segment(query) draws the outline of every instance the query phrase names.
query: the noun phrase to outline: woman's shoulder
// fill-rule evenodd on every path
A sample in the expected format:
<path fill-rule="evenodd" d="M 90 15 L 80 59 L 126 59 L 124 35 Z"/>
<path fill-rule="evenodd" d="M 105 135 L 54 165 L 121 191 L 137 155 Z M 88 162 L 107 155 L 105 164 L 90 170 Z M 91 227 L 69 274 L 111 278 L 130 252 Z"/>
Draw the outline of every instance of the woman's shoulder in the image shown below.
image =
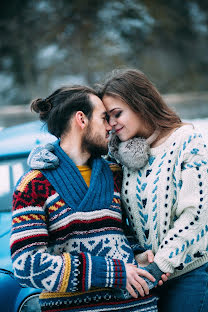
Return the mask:
<path fill-rule="evenodd" d="M 166 154 L 169 150 L 171 154 L 172 155 L 176 157 L 177 157 L 178 153 L 180 155 L 185 154 L 191 150 L 195 148 L 203 150 L 203 153 L 206 153 L 206 139 L 202 134 L 199 129 L 192 124 L 190 123 L 185 123 L 180 127 L 176 128 L 166 140 L 166 141 L 157 147 L 151 148 L 151 155 L 155 156 L 163 154 Z"/>
<path fill-rule="evenodd" d="M 189 143 L 193 142 L 197 142 L 206 143 L 206 139 L 204 135 L 200 129 L 193 124 L 184 124 L 183 126 L 179 128 L 176 134 L 176 141 L 177 141 L 182 143 L 184 141 L 185 143 L 185 141 Z"/>
<path fill-rule="evenodd" d="M 181 160 L 182 161 L 187 162 L 191 161 L 192 162 L 196 162 L 201 163 L 199 162 L 207 163 L 208 158 L 208 154 L 207 141 L 205 137 L 202 133 L 199 128 L 198 128 L 193 125 L 188 124 L 181 127 L 175 139 L 176 145 L 178 151 L 178 155 Z"/>
<path fill-rule="evenodd" d="M 181 126 L 181 127 L 176 129 L 172 136 L 172 140 L 174 141 L 174 145 L 178 145 L 189 144 L 196 141 L 205 142 L 205 139 L 201 132 L 199 128 L 195 127 L 194 124 L 188 123 L 186 123 Z"/>

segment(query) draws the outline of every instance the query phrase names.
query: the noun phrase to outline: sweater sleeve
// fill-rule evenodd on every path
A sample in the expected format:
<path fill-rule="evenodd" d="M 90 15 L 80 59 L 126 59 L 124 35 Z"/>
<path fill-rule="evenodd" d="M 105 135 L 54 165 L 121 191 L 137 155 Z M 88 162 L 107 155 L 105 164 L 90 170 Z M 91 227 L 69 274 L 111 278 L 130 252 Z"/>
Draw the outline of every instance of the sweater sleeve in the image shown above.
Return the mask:
<path fill-rule="evenodd" d="M 120 197 L 119 199 L 119 203 L 121 204 L 122 210 L 122 226 L 124 233 L 128 240 L 130 246 L 134 253 L 134 254 L 138 254 L 144 252 L 145 250 L 139 243 L 137 239 L 130 226 L 130 222 L 129 221 L 126 213 L 124 207 L 122 207 L 122 202 L 120 202 Z M 122 186 L 123 174 L 122 169 L 120 165 L 110 162 L 109 161 L 109 165 L 113 173 L 114 181 L 114 188 L 120 195 Z"/>
<path fill-rule="evenodd" d="M 105 287 L 126 288 L 126 274 L 124 262 L 117 259 L 108 259 L 101 256 L 93 256 L 89 253 L 85 252 L 78 254 L 71 254 L 66 252 L 56 255 L 50 245 L 50 235 L 47 222 L 47 214 L 45 209 L 48 197 L 53 195 L 50 190 L 51 186 L 49 182 L 45 179 L 39 170 L 33 170 L 24 176 L 17 186 L 13 196 L 12 230 L 10 243 L 13 266 L 15 276 L 21 285 L 43 289 L 47 291 L 73 292 L 78 291 L 85 291 L 95 287 Z"/>
<path fill-rule="evenodd" d="M 124 231 L 124 233 L 128 240 L 129 244 L 135 255 L 142 253 L 146 251 L 146 249 L 142 247 L 139 243 L 138 239 L 137 239 L 135 234 L 133 232 L 132 228 L 131 228 L 129 220 L 125 212 L 125 210 L 123 207 L 122 212 L 123 212 L 122 217 L 123 221 L 122 219 L 123 224 L 122 227 Z"/>
<path fill-rule="evenodd" d="M 174 222 L 160 246 L 158 251 L 155 256 L 155 262 L 162 271 L 173 273 L 175 269 L 181 270 L 198 258 L 202 257 L 207 252 L 208 226 L 208 216 L 207 212 L 208 196 L 208 155 L 207 148 L 200 135 L 191 136 L 188 141 L 184 143 L 182 149 L 179 154 L 179 158 L 176 164 L 175 177 L 175 187 L 174 191 L 177 196 L 176 210 L 174 212 Z"/>

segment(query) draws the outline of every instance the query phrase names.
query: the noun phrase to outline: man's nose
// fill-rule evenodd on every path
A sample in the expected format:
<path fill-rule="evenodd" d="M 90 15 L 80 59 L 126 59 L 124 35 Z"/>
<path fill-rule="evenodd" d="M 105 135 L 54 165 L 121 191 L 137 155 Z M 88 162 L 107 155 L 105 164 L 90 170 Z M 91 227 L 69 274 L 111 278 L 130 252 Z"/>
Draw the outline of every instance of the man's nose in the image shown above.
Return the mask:
<path fill-rule="evenodd" d="M 112 129 L 112 127 L 109 122 L 106 121 L 106 129 L 107 131 L 111 131 Z"/>

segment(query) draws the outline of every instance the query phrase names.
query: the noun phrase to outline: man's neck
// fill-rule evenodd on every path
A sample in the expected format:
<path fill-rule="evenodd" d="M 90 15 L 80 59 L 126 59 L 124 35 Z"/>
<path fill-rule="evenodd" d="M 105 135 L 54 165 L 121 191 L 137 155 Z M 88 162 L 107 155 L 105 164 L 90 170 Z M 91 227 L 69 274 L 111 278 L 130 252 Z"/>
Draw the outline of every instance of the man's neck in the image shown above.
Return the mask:
<path fill-rule="evenodd" d="M 81 150 L 81 146 L 80 146 L 77 141 L 76 143 L 71 141 L 71 142 L 63 140 L 63 141 L 60 142 L 60 146 L 64 151 L 70 158 L 75 164 L 77 166 L 87 165 L 89 160 L 91 156 L 88 152 L 82 152 Z"/>

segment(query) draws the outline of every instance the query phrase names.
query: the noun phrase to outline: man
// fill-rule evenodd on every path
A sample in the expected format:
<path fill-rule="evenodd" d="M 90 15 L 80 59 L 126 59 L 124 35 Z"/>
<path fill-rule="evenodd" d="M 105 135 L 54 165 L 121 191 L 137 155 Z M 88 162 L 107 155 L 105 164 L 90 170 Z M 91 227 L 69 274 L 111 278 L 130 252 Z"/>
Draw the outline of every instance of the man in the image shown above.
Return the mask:
<path fill-rule="evenodd" d="M 80 86 L 60 88 L 45 99 L 38 99 L 32 102 L 31 108 L 38 113 L 41 120 L 46 122 L 50 133 L 57 136 L 58 140 L 53 144 L 54 153 L 59 162 L 57 169 L 45 163 L 42 170 L 31 170 L 24 175 L 17 184 L 13 199 L 13 214 L 11 244 L 11 252 L 15 276 L 22 285 L 44 289 L 39 299 L 42 311 L 143 311 L 157 311 L 156 303 L 157 298 L 153 296 L 143 296 L 149 294 L 149 289 L 143 277 L 155 283 L 155 278 L 146 271 L 139 268 L 135 265 L 134 254 L 126 237 L 123 232 L 120 202 L 121 172 L 117 165 L 108 163 L 100 156 L 107 153 L 109 132 L 111 128 L 106 120 L 106 111 L 101 100 L 97 96 L 93 89 Z"/>

